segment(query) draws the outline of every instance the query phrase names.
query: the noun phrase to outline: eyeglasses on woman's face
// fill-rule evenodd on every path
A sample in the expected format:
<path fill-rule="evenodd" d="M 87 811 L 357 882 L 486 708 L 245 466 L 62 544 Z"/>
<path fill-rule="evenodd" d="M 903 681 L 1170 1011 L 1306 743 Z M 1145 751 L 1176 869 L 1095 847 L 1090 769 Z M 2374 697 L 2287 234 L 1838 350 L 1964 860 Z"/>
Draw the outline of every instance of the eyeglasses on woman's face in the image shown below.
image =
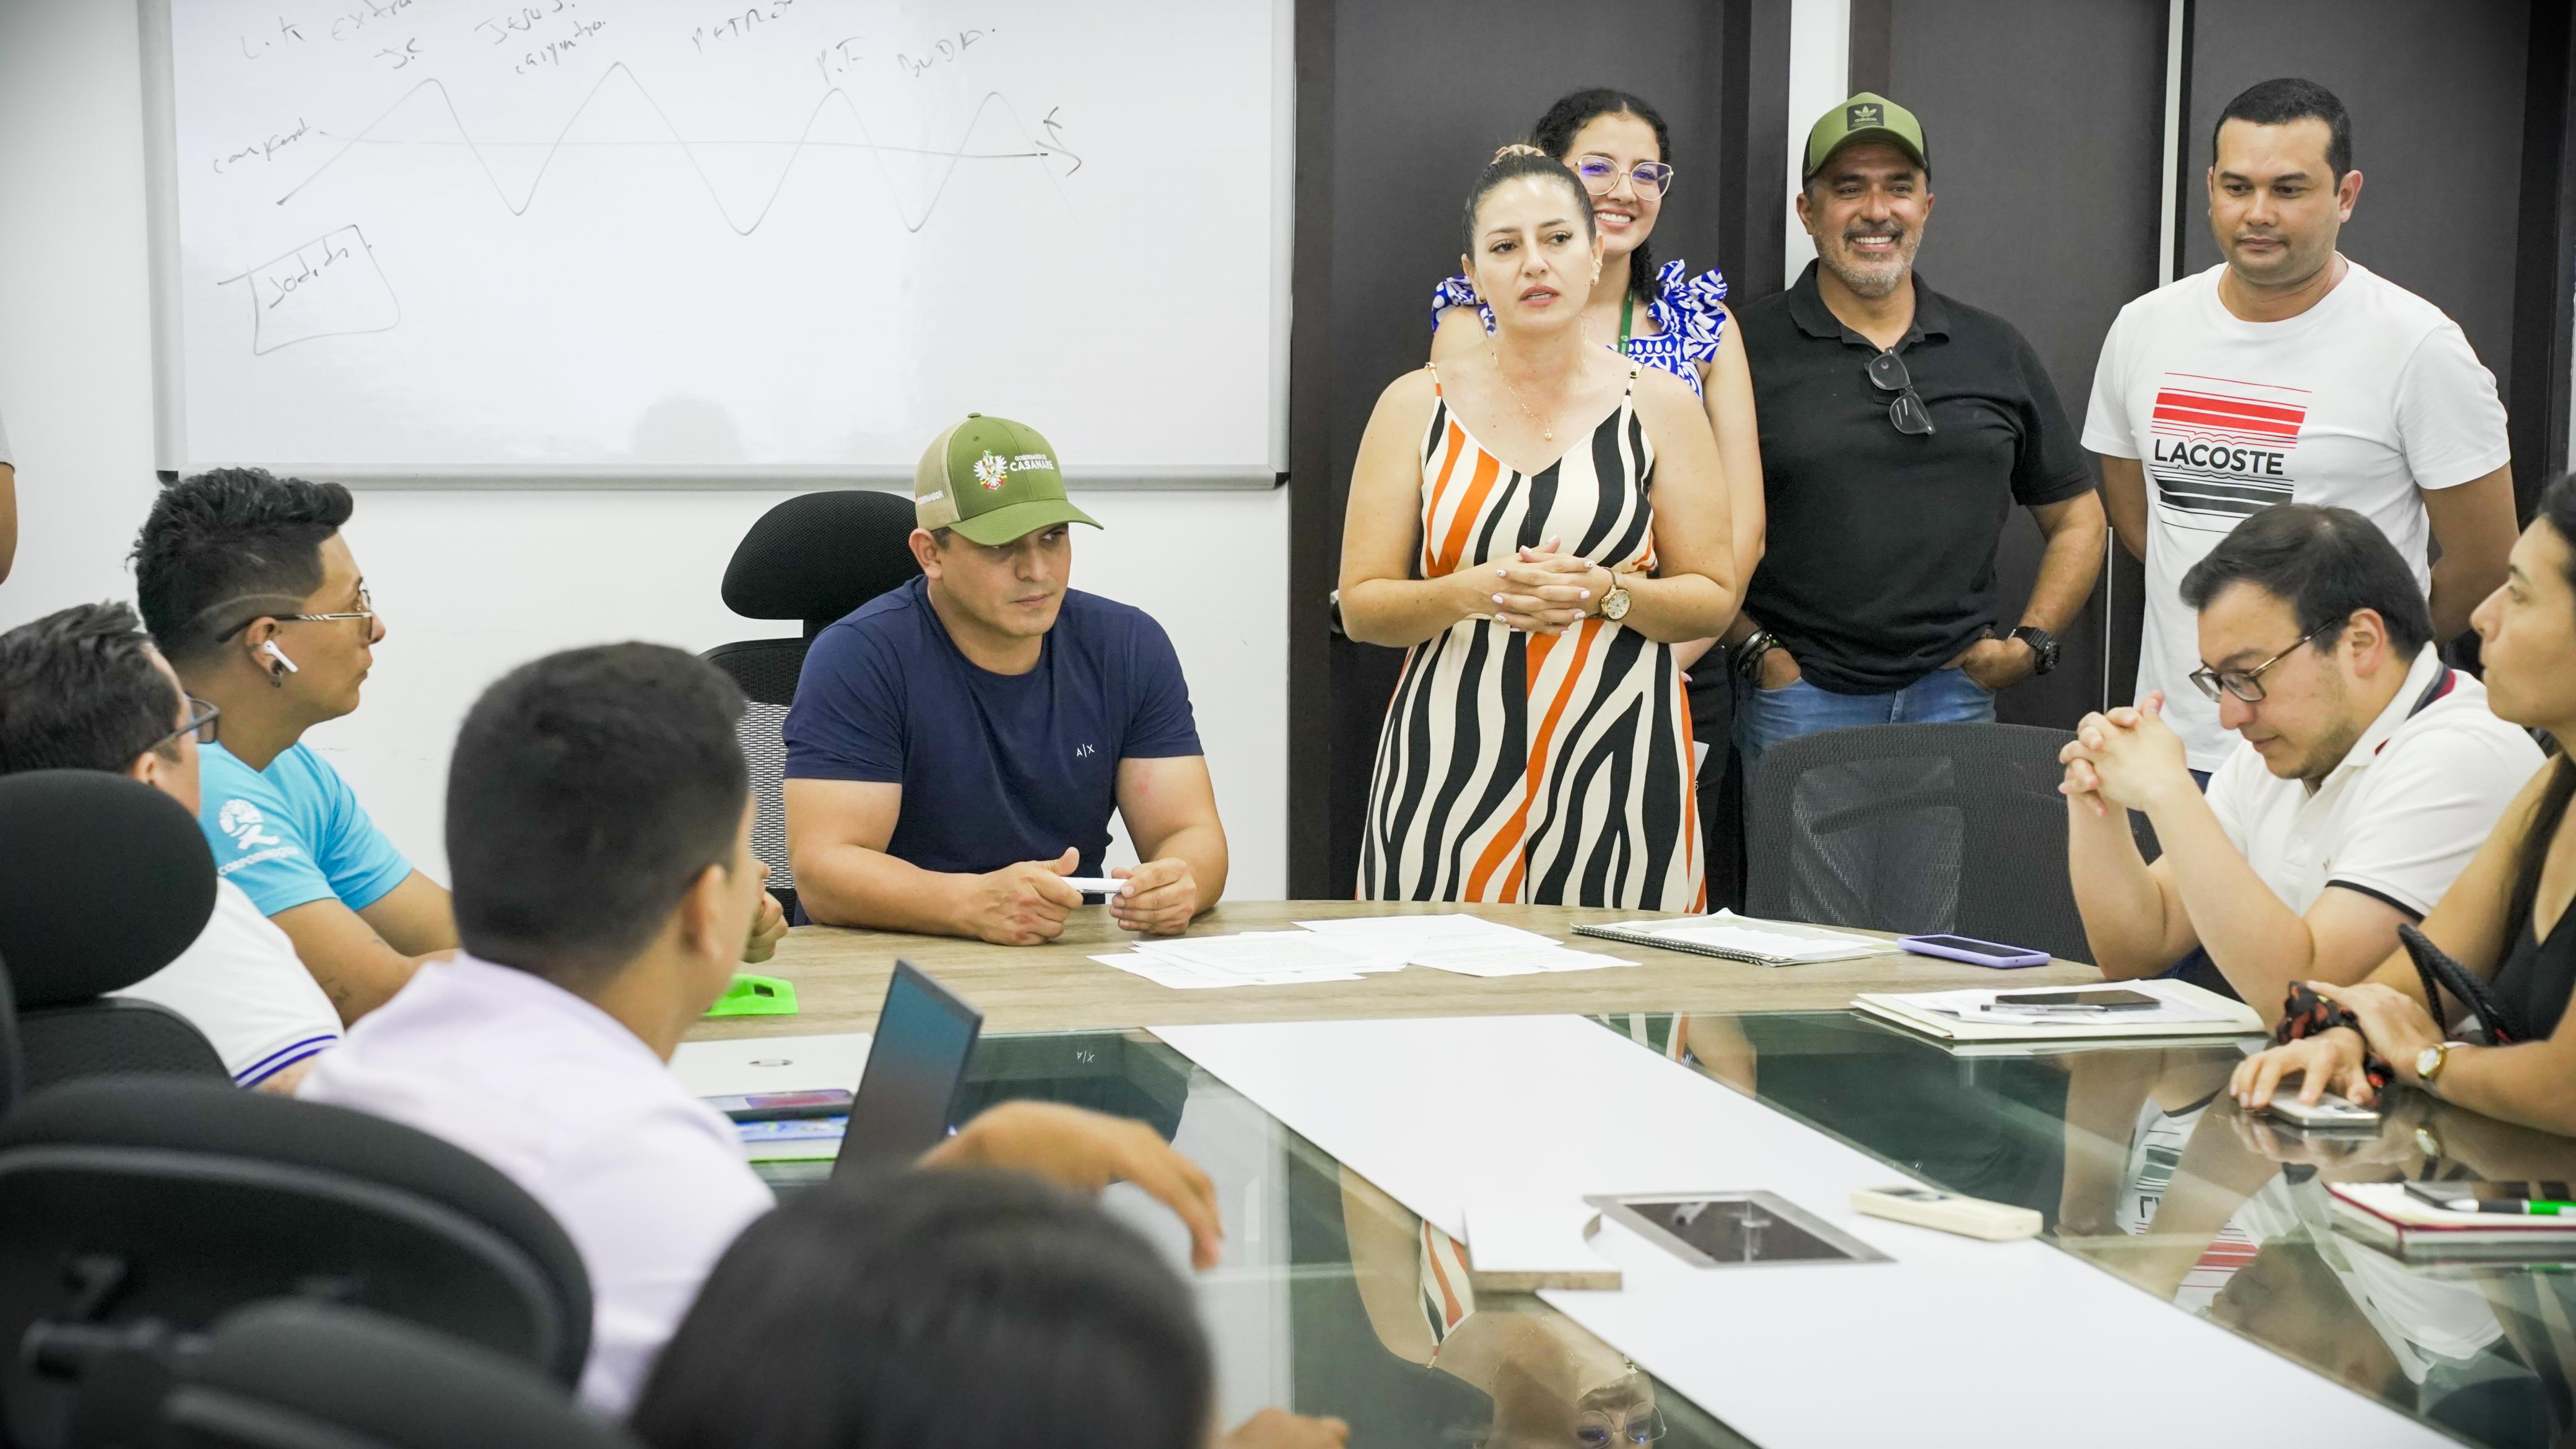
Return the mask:
<path fill-rule="evenodd" d="M 1659 197 L 1670 189 L 1676 169 L 1662 162 L 1642 162 L 1623 172 L 1615 159 L 1606 155 L 1591 153 L 1574 158 L 1573 168 L 1590 195 L 1597 197 L 1609 195 L 1615 190 L 1622 175 L 1626 176 L 1640 197 Z"/>

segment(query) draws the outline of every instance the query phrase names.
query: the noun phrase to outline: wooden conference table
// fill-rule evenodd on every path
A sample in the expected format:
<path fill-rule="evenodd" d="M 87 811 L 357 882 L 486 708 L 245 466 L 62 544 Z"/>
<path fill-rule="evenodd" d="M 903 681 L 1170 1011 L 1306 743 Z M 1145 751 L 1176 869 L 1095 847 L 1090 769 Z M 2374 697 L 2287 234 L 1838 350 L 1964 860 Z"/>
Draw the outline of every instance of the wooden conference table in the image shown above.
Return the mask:
<path fill-rule="evenodd" d="M 910 959 L 985 1012 L 988 1033 L 1048 1032 L 1248 1022 L 1480 1015 L 1579 1014 L 1646 1011 L 1721 1012 L 1839 1009 L 1859 991 L 1917 991 L 1993 984 L 1998 975 L 1989 969 L 1909 954 L 1776 968 L 1573 936 L 1574 925 L 1640 918 L 1640 912 L 1565 907 L 1479 906 L 1471 912 L 1484 919 L 1561 938 L 1571 949 L 1624 956 L 1638 966 L 1571 973 L 1479 979 L 1415 966 L 1354 982 L 1178 991 L 1088 959 L 1123 949 L 1136 938 L 1112 925 L 1105 906 L 1079 911 L 1057 943 L 1015 948 L 948 938 L 808 926 L 792 930 L 772 961 L 754 969 L 795 984 L 799 1015 L 725 1018 L 700 1023 L 691 1041 L 871 1030 L 896 958 Z M 1341 901 L 1226 902 L 1192 925 L 1192 937 L 1292 928 L 1296 921 L 1351 916 L 1456 912 L 1457 906 Z M 2013 973 L 2016 985 L 2076 984 L 2101 979 L 2094 967 L 2061 960 Z"/>

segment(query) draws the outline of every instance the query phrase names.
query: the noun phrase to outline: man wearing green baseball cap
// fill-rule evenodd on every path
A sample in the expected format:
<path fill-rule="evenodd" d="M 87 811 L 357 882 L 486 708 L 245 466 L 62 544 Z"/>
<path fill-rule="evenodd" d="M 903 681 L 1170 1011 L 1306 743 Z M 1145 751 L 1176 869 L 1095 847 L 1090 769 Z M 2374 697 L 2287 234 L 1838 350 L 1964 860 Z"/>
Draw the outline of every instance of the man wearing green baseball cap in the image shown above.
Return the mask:
<path fill-rule="evenodd" d="M 1738 674 L 1753 686 L 1736 715 L 1736 741 L 1748 776 L 1769 748 L 1808 733 L 1877 724 L 1992 721 L 1998 692 L 2058 662 L 2057 639 L 2084 607 L 2104 555 L 2107 526 L 2089 471 L 2048 375 L 2022 335 L 2005 319 L 1937 293 L 1913 267 L 1934 204 L 1924 129 L 1912 111 L 1867 91 L 1829 109 L 1809 131 L 1796 210 L 1818 257 L 1790 288 L 1737 311 L 1754 385 L 1768 517 L 1767 552 L 1728 640 Z M 2048 541 L 2035 586 L 2018 606 L 1996 588 L 1997 547 L 2016 507 L 2029 511 Z"/>
<path fill-rule="evenodd" d="M 1165 631 L 1141 610 L 1068 588 L 1072 524 L 1100 525 L 1068 499 L 1054 449 L 1031 427 L 973 413 L 932 442 L 916 471 L 914 553 L 924 574 L 822 630 L 809 651 L 785 728 L 785 823 L 801 908 L 818 923 L 974 937 L 1015 946 L 1053 940 L 1088 894 L 1106 895 L 1113 922 L 1141 934 L 1177 934 L 1222 896 L 1228 850 L 1179 661 Z M 1142 863 L 1101 881 L 1112 810 L 1122 817 Z"/>

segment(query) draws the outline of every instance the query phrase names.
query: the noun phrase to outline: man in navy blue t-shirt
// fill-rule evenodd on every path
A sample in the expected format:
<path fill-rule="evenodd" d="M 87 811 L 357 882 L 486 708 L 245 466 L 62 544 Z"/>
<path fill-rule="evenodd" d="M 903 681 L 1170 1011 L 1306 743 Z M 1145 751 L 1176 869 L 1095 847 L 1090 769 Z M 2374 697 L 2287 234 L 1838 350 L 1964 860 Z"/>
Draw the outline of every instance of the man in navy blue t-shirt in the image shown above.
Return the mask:
<path fill-rule="evenodd" d="M 1228 851 L 1178 659 L 1163 629 L 1138 609 L 1068 589 L 1071 523 L 1099 525 L 1067 500 L 1053 449 L 1032 428 L 974 413 L 933 442 L 917 471 L 914 549 L 925 576 L 874 600 L 821 632 L 810 649 L 785 730 L 787 833 L 801 907 L 818 923 L 976 937 L 1015 946 L 1053 940 L 1084 897 L 1066 877 L 1100 877 L 1112 809 L 1123 817 L 1142 864 L 1111 873 L 1123 882 L 1108 898 L 1113 919 L 1125 930 L 1174 935 L 1221 897 Z"/>

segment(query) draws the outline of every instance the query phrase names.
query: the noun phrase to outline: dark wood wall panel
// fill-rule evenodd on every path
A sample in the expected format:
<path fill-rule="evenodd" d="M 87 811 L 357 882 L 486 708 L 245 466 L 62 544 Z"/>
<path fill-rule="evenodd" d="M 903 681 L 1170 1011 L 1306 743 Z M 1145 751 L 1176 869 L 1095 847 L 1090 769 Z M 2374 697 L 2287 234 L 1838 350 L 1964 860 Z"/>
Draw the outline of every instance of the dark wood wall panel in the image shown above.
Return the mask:
<path fill-rule="evenodd" d="M 1936 204 L 1917 263 L 1934 287 L 2011 320 L 2040 355 L 2074 428 L 2081 429 L 2102 340 L 2121 305 L 2158 284 L 2167 6 L 2158 0 L 1864 0 L 1853 7 L 1855 27 L 1875 11 L 1886 23 L 1887 95 L 1915 111 L 1925 128 Z M 2134 683 L 2135 649 L 2118 658 L 2114 637 L 2136 638 L 2139 616 L 2134 567 L 2126 584 L 2115 574 L 2066 638 L 2060 670 L 2006 692 L 1997 710 L 2006 721 L 2067 728 L 2106 700 L 2125 702 Z M 2043 540 L 2026 513 L 2007 530 L 1997 567 L 2004 595 L 2017 608 L 2035 578 Z M 1855 40 L 1855 66 L 1870 50 Z"/>

